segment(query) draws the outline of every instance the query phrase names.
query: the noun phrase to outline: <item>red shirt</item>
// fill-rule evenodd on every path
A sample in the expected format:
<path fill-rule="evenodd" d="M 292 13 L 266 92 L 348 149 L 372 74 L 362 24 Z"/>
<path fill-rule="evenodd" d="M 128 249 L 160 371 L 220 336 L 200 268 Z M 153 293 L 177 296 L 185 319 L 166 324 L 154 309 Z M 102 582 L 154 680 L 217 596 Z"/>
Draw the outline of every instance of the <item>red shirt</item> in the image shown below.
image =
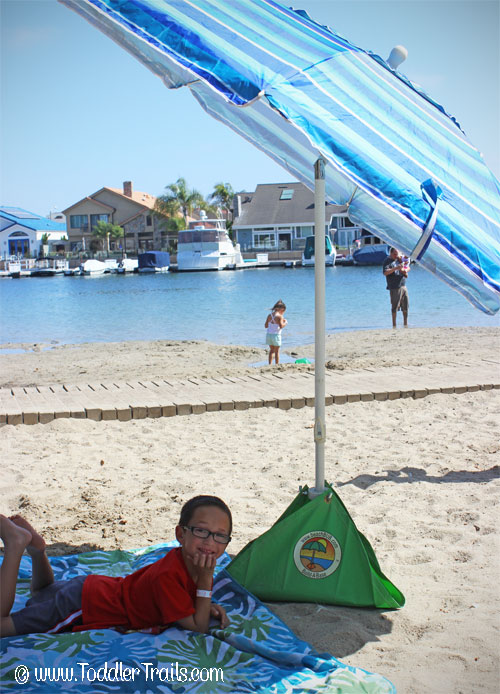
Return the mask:
<path fill-rule="evenodd" d="M 158 626 L 165 626 L 195 613 L 196 586 L 189 574 L 183 559 L 180 546 L 171 550 L 161 559 L 125 577 L 110 577 L 98 575 L 89 575 L 83 584 L 82 599 L 82 617 L 83 625 L 80 629 L 95 629 L 113 627 L 123 627 L 127 629 L 140 629 Z"/>

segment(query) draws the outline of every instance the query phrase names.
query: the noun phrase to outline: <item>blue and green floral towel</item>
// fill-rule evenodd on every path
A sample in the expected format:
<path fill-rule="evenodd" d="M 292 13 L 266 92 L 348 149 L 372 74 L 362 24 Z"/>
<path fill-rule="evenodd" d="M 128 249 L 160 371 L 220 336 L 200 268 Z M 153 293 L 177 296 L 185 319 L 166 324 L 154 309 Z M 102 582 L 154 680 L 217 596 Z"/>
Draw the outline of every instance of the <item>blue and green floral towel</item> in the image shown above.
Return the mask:
<path fill-rule="evenodd" d="M 334 694 L 395 694 L 394 686 L 381 676 L 345 665 L 328 654 L 319 654 L 307 643 L 298 639 L 288 627 L 262 603 L 225 572 L 230 557 L 223 555 L 214 582 L 214 601 L 225 606 L 231 625 L 222 631 L 215 621 L 208 636 L 172 627 L 157 635 L 136 632 L 121 634 L 112 629 L 55 635 L 39 634 L 1 639 L 1 692 L 35 692 L 44 694 L 74 692 L 87 694 L 136 692 L 141 693 L 209 694 L 267 692 L 274 694 L 301 694 L 317 692 Z M 51 558 L 56 580 L 92 573 L 124 575 L 156 560 L 177 543 L 169 543 L 134 551 L 95 552 Z M 28 598 L 31 569 L 29 558 L 23 558 L 14 609 L 20 609 Z"/>

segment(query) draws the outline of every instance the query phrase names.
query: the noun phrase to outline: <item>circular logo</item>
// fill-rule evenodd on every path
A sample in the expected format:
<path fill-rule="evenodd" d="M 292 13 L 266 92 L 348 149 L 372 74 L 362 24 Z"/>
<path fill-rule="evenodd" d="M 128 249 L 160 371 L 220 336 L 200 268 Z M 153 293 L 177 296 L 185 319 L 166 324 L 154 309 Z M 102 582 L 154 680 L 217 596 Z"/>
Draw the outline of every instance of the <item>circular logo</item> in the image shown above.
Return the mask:
<path fill-rule="evenodd" d="M 316 579 L 322 579 L 332 574 L 339 566 L 341 559 L 341 548 L 335 537 L 324 531 L 312 531 L 301 537 L 296 544 L 294 550 L 294 561 L 297 568 L 301 574 L 309 578 Z"/>

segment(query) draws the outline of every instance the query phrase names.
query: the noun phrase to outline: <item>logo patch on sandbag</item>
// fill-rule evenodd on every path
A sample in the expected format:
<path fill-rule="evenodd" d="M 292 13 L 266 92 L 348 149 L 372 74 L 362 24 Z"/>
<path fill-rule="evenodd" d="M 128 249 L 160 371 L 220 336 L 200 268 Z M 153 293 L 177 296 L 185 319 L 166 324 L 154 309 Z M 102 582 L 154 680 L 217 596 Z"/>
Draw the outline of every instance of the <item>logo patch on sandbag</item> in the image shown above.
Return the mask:
<path fill-rule="evenodd" d="M 316 579 L 322 579 L 332 574 L 339 566 L 341 559 L 341 548 L 338 542 L 334 536 L 324 531 L 312 531 L 301 537 L 295 545 L 294 554 L 294 561 L 297 568 L 301 574 L 309 578 Z"/>

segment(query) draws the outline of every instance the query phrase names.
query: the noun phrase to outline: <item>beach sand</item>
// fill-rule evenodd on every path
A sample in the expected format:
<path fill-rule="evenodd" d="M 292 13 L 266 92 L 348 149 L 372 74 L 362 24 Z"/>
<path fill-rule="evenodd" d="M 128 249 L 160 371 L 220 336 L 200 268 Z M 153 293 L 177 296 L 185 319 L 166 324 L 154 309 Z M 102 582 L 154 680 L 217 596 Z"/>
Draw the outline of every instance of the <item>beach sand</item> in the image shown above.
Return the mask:
<path fill-rule="evenodd" d="M 327 407 L 326 473 L 359 528 L 371 542 L 384 573 L 405 593 L 407 604 L 399 611 L 344 608 L 331 605 L 275 603 L 270 606 L 295 632 L 321 652 L 329 652 L 349 664 L 379 672 L 393 681 L 401 694 L 495 694 L 499 687 L 499 577 L 498 506 L 500 447 L 499 390 L 460 394 L 437 394 L 421 399 L 361 402 Z M 296 495 L 299 485 L 314 483 L 313 409 L 285 410 L 265 408 L 126 422 L 61 419 L 43 425 L 3 427 L 2 511 L 6 513 L 21 512 L 44 533 L 52 553 L 139 547 L 173 538 L 181 503 L 197 493 L 212 493 L 222 496 L 233 510 L 235 527 L 230 553 L 237 553 L 247 542 L 268 529 Z M 264 359 L 264 350 L 215 346 L 205 342 L 167 343 L 161 342 L 67 347 L 0 356 L 1 382 L 13 384 L 81 382 L 89 375 L 120 380 L 136 377 L 201 375 L 248 370 L 248 363 Z M 347 333 L 327 338 L 329 368 L 376 368 L 393 364 L 429 364 L 472 361 L 479 359 L 498 360 L 499 331 L 494 329 L 407 330 Z M 308 348 L 294 349 L 302 357 Z"/>
<path fill-rule="evenodd" d="M 202 340 L 177 341 L 161 340 L 152 342 L 88 343 L 74 345 L 44 344 L 0 344 L 0 386 L 48 385 L 58 383 L 79 383 L 101 379 L 108 381 L 112 378 L 119 381 L 159 378 L 210 377 L 217 374 L 229 375 L 255 372 L 254 363 L 268 362 L 265 348 L 213 344 Z M 340 333 L 326 337 L 326 368 L 344 370 L 364 368 L 376 368 L 400 365 L 425 365 L 485 359 L 497 360 L 500 349 L 500 328 L 418 328 L 405 330 L 372 330 Z M 314 344 L 287 348 L 285 333 L 282 352 L 294 358 L 314 358 Z M 305 369 L 293 364 L 280 364 L 280 370 Z"/>

